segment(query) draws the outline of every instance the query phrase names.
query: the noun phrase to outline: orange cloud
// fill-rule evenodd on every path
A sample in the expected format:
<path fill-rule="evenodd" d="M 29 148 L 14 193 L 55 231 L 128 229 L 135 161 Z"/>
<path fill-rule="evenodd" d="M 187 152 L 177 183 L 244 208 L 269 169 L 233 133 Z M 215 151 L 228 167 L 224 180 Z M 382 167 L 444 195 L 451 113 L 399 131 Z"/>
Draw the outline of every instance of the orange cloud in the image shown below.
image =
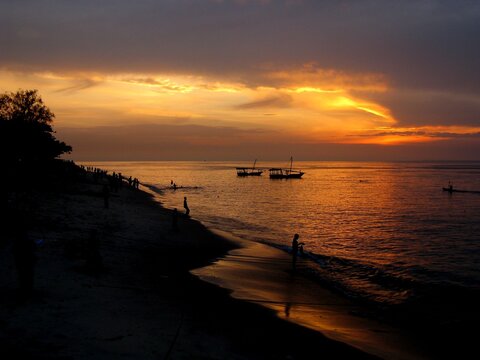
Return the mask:
<path fill-rule="evenodd" d="M 458 138 L 471 138 L 480 136 L 480 127 L 461 127 L 457 126 L 453 127 L 447 126 L 430 126 L 428 127 L 404 128 L 380 128 L 374 131 L 359 133 L 350 135 L 350 139 L 348 139 L 343 143 L 362 144 L 393 145 L 397 145 L 417 143 L 426 143 L 442 141 Z"/>
<path fill-rule="evenodd" d="M 376 74 L 349 74 L 333 70 L 318 69 L 315 65 L 305 65 L 295 69 L 283 70 L 266 70 L 258 86 L 253 87 L 246 83 L 225 81 L 221 79 L 190 75 L 140 74 L 33 73 L 17 73 L 0 69 L 0 91 L 9 91 L 21 88 L 36 88 L 57 116 L 57 123 L 63 126 L 80 127 L 145 124 L 184 124 L 207 126 L 234 126 L 240 129 L 262 129 L 282 135 L 282 142 L 289 138 L 299 142 L 313 143 L 320 142 L 350 144 L 371 144 L 394 145 L 444 140 L 456 136 L 469 136 L 480 130 L 473 127 L 442 127 L 400 128 L 390 109 L 372 100 L 365 95 L 390 91 L 383 76 Z M 205 142 L 214 141 L 203 134 Z M 201 136 L 194 141 L 202 143 Z M 219 143 L 225 139 L 216 139 Z"/>

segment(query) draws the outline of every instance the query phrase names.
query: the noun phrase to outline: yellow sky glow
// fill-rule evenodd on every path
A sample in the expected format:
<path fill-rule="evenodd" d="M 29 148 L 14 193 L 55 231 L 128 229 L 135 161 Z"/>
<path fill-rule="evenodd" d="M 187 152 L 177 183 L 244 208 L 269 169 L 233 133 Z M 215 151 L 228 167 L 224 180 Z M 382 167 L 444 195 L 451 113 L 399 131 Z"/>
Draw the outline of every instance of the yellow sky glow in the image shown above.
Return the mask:
<path fill-rule="evenodd" d="M 268 129 L 298 137 L 305 141 L 394 145 L 416 142 L 428 142 L 442 140 L 441 136 L 430 137 L 428 133 L 452 132 L 461 134 L 480 130 L 472 127 L 457 127 L 404 129 L 395 126 L 397 122 L 388 109 L 381 105 L 361 98 L 361 92 L 388 92 L 388 85 L 382 77 L 374 74 L 350 75 L 333 71 L 314 71 L 307 66 L 297 70 L 265 72 L 265 85 L 253 87 L 242 83 L 234 83 L 197 76 L 149 74 L 89 74 L 23 73 L 0 70 L 0 92 L 15 91 L 19 89 L 37 89 L 45 102 L 56 114 L 55 126 L 70 127 L 82 127 L 158 123 L 178 124 L 185 123 L 212 126 L 231 126 L 247 129 Z"/>

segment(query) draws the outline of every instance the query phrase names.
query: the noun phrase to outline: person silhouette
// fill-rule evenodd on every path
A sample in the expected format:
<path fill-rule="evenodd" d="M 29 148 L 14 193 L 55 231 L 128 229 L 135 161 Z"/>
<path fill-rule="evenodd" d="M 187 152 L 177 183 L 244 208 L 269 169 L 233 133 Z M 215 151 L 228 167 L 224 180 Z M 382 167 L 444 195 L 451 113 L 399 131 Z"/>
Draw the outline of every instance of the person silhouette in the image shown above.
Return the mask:
<path fill-rule="evenodd" d="M 292 243 L 292 267 L 294 271 L 296 269 L 296 265 L 298 252 L 299 245 L 298 241 L 299 237 L 299 234 L 296 233 L 293 238 Z"/>
<path fill-rule="evenodd" d="M 184 197 L 184 203 L 183 205 L 185 209 L 185 215 L 187 215 L 188 216 L 190 212 L 190 210 L 187 203 L 187 197 Z"/>

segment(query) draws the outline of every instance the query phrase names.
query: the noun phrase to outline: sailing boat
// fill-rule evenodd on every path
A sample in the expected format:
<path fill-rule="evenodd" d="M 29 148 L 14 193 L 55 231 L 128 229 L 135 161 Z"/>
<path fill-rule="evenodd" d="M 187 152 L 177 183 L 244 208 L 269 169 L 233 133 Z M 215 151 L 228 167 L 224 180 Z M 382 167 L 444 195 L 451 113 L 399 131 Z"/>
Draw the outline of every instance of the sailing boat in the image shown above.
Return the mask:
<path fill-rule="evenodd" d="M 283 168 L 273 168 L 269 169 L 270 177 L 270 179 L 286 179 L 297 178 L 297 179 L 301 178 L 304 174 L 301 170 L 292 168 L 293 164 L 293 157 L 291 157 L 290 162 L 290 168 L 289 169 Z"/>
<path fill-rule="evenodd" d="M 253 167 L 238 167 L 236 168 L 237 174 L 237 176 L 245 177 L 246 176 L 260 176 L 263 172 L 263 170 L 257 169 L 255 167 L 257 160 L 256 158 L 253 165 Z"/>

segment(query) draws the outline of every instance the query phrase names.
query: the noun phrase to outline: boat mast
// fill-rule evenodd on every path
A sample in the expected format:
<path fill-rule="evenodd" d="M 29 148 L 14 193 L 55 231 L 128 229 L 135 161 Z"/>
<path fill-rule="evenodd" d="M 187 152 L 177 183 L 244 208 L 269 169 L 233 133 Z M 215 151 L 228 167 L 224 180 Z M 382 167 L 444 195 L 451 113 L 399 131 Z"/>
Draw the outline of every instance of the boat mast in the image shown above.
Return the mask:
<path fill-rule="evenodd" d="M 252 170 L 253 169 L 255 169 L 255 167 L 257 159 L 255 159 L 253 166 Z"/>
<path fill-rule="evenodd" d="M 291 161 L 290 170 L 290 174 L 292 172 L 293 158 L 293 156 L 291 156 Z"/>

